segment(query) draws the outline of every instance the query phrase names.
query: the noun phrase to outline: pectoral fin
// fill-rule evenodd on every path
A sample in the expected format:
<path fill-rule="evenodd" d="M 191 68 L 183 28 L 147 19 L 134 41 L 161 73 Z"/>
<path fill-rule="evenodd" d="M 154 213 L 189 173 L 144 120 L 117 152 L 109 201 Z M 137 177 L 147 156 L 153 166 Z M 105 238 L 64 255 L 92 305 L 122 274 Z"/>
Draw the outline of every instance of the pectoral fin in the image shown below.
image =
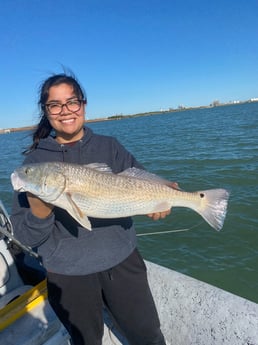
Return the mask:
<path fill-rule="evenodd" d="M 87 216 L 88 215 L 85 215 L 74 201 L 71 194 L 70 193 L 66 193 L 67 200 L 70 207 L 65 210 L 79 223 L 85 228 L 88 230 L 92 230 L 91 224 Z"/>

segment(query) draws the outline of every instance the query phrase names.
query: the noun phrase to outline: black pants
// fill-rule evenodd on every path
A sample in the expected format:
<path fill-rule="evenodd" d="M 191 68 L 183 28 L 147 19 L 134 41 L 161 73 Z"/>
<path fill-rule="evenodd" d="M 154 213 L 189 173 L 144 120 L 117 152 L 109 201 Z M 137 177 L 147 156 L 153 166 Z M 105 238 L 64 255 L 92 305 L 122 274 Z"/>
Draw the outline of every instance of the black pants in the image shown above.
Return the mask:
<path fill-rule="evenodd" d="M 56 313 L 71 335 L 74 345 L 101 345 L 103 333 L 103 303 L 109 309 L 117 323 L 131 345 L 165 345 L 164 338 L 160 330 L 160 324 L 156 309 L 147 280 L 146 269 L 145 265 L 139 253 L 136 249 L 125 261 L 110 270 L 94 274 L 82 276 L 70 276 L 48 273 L 48 288 L 49 300 Z"/>

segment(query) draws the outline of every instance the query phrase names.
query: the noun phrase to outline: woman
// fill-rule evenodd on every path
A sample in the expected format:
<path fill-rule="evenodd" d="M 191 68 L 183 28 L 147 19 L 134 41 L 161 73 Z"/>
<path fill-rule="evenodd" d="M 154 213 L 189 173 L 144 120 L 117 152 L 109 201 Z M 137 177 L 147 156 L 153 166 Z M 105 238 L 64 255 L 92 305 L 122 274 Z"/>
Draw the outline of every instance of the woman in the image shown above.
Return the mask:
<path fill-rule="evenodd" d="M 131 218 L 109 219 L 91 219 L 93 231 L 82 228 L 67 212 L 44 202 L 29 193 L 15 193 L 14 198 L 13 209 L 11 218 L 16 237 L 26 245 L 37 248 L 47 273 L 48 294 L 51 305 L 69 332 L 75 345 L 98 345 L 102 343 L 103 327 L 103 304 L 107 307 L 131 345 L 164 345 L 165 341 L 160 329 L 159 320 L 147 280 L 146 269 L 142 258 L 136 248 L 136 234 Z M 41 119 L 33 135 L 33 143 L 26 153 L 24 164 L 40 162 L 61 161 L 80 164 L 107 163 L 115 174 L 131 167 L 143 168 L 130 153 L 114 138 L 95 134 L 85 126 L 85 110 L 87 102 L 84 92 L 74 77 L 66 74 L 58 74 L 50 77 L 42 84 L 39 101 L 41 112 Z M 165 217 L 170 211 L 150 215 L 154 220 Z"/>

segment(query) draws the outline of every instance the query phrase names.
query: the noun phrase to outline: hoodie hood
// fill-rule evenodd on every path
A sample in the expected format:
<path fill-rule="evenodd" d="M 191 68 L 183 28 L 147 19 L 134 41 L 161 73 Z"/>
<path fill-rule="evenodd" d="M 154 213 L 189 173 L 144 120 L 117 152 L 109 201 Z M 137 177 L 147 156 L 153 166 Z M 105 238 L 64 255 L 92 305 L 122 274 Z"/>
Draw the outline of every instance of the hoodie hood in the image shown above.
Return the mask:
<path fill-rule="evenodd" d="M 84 134 L 83 138 L 76 142 L 72 145 L 73 149 L 72 151 L 70 144 L 62 144 L 58 143 L 52 135 L 50 135 L 46 138 L 40 140 L 36 150 L 35 150 L 28 155 L 24 161 L 24 164 L 34 162 L 45 162 L 60 161 L 72 163 L 76 162 L 82 163 L 82 148 L 86 146 L 91 139 L 93 135 L 93 133 L 91 129 L 87 127 L 84 127 Z"/>

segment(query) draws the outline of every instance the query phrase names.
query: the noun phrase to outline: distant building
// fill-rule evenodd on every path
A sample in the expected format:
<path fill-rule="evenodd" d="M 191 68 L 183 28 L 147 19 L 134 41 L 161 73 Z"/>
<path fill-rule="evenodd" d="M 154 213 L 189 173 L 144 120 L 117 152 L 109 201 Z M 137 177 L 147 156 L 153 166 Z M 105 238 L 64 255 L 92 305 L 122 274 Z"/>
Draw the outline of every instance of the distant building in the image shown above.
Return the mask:
<path fill-rule="evenodd" d="M 215 107 L 220 105 L 220 104 L 219 100 L 215 100 L 209 105 Z"/>

